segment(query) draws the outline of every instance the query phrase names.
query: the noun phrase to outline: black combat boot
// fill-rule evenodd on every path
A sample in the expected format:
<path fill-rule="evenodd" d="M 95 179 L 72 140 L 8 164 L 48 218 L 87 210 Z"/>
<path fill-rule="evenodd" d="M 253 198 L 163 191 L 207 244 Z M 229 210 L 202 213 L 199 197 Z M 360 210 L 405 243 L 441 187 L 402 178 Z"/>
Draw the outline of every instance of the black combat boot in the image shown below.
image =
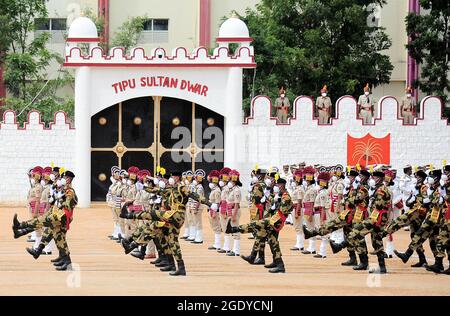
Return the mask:
<path fill-rule="evenodd" d="M 132 256 L 141 260 L 144 260 L 145 256 L 146 248 L 147 248 L 146 245 L 140 247 L 140 251 L 136 253 L 134 252 L 131 253 L 131 257 Z"/>
<path fill-rule="evenodd" d="M 13 231 L 18 229 L 21 228 L 26 228 L 21 226 L 23 225 L 19 222 L 17 213 L 15 213 L 13 217 L 13 227 L 12 225 Z"/>
<path fill-rule="evenodd" d="M 257 252 L 253 250 L 249 256 L 247 256 L 241 255 L 240 257 L 244 260 L 251 264 L 254 264 L 256 258 Z"/>
<path fill-rule="evenodd" d="M 33 259 L 38 259 L 42 252 L 45 247 L 45 245 L 41 244 L 40 243 L 37 249 L 31 248 L 26 248 L 27 252 L 33 256 L 35 258 Z"/>
<path fill-rule="evenodd" d="M 167 266 L 169 263 L 168 255 L 164 254 L 160 257 L 161 259 L 159 263 L 155 263 L 155 267 L 158 267 L 159 268 Z"/>
<path fill-rule="evenodd" d="M 177 260 L 178 269 L 169 273 L 169 275 L 174 276 L 186 276 L 186 272 L 184 262 L 183 260 L 179 260 L 178 262 Z"/>
<path fill-rule="evenodd" d="M 176 271 L 175 261 L 173 255 L 168 255 L 168 265 L 161 267 L 160 270 L 161 271 L 163 272 Z"/>
<path fill-rule="evenodd" d="M 437 273 L 442 273 L 444 272 L 443 259 L 442 257 L 436 257 L 435 259 L 435 263 L 432 265 L 427 266 L 426 269 L 427 271 L 431 271 Z"/>
<path fill-rule="evenodd" d="M 349 253 L 349 260 L 342 263 L 340 264 L 343 266 L 356 266 L 357 264 L 357 260 L 356 256 L 355 251 L 348 251 Z"/>
<path fill-rule="evenodd" d="M 285 270 L 284 263 L 281 258 L 277 259 L 275 261 L 276 266 L 274 268 L 270 269 L 269 268 L 269 273 L 285 273 Z"/>
<path fill-rule="evenodd" d="M 275 268 L 276 266 L 275 258 L 274 257 L 272 263 L 265 265 L 264 264 L 264 268 L 271 269 L 271 268 Z"/>
<path fill-rule="evenodd" d="M 125 254 L 129 254 L 131 252 L 139 246 L 136 242 L 132 241 L 131 242 L 131 238 L 129 239 L 122 239 L 121 243 L 124 249 Z"/>
<path fill-rule="evenodd" d="M 419 258 L 419 262 L 418 262 L 414 264 L 410 266 L 414 268 L 426 267 L 427 265 L 427 261 L 424 252 L 420 250 L 416 250 L 416 254 L 417 253 Z"/>
<path fill-rule="evenodd" d="M 307 229 L 306 225 L 303 225 L 303 232 L 305 237 L 303 238 L 308 239 L 314 237 L 318 235 L 319 235 L 317 231 L 315 230 L 311 231 Z"/>
<path fill-rule="evenodd" d="M 353 266 L 353 270 L 358 270 L 356 271 L 363 270 L 367 270 L 368 268 L 368 258 L 367 254 L 364 253 L 359 255 L 360 260 L 360 264 L 354 267 Z"/>
<path fill-rule="evenodd" d="M 413 254 L 413 250 L 411 249 L 409 247 L 405 253 L 401 253 L 395 250 L 394 251 L 394 252 L 397 256 L 398 257 L 404 262 L 402 263 L 407 263 L 407 262 L 412 254 Z"/>
<path fill-rule="evenodd" d="M 13 230 L 14 234 L 14 239 L 16 239 L 20 237 L 28 234 L 34 231 L 34 229 L 29 227 L 21 229 L 15 229 Z"/>
<path fill-rule="evenodd" d="M 71 263 L 70 255 L 66 255 L 63 260 L 62 263 L 63 261 L 62 265 L 56 267 L 55 269 L 58 271 L 64 271 L 69 269 L 70 271 L 71 269 Z"/>
<path fill-rule="evenodd" d="M 239 233 L 239 229 L 238 227 L 234 227 L 231 225 L 231 221 L 228 221 L 227 227 L 225 232 L 226 234 Z"/>
<path fill-rule="evenodd" d="M 333 254 L 335 254 L 339 252 L 348 245 L 347 241 L 343 241 L 342 243 L 336 243 L 332 240 L 330 240 L 330 246 L 333 252 Z"/>
<path fill-rule="evenodd" d="M 55 263 L 61 261 L 62 259 L 62 257 L 60 253 L 59 256 L 57 258 L 50 260 L 51 263 Z"/>
<path fill-rule="evenodd" d="M 263 250 L 258 252 L 258 257 L 254 262 L 253 264 L 256 265 L 264 265 L 265 263 L 265 255 L 264 250 Z"/>
<path fill-rule="evenodd" d="M 385 253 L 383 252 L 378 252 L 377 255 L 379 266 L 379 268 L 377 268 L 369 270 L 369 273 L 378 274 L 386 274 L 387 272 L 387 270 L 385 264 Z"/>

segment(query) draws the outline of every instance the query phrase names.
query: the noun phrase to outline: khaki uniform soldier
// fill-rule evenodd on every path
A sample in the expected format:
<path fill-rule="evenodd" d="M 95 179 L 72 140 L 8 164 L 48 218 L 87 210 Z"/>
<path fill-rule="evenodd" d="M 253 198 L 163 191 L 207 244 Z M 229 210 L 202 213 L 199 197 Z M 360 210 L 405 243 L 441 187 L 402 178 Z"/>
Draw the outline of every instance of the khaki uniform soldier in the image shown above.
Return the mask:
<path fill-rule="evenodd" d="M 191 243 L 198 244 L 203 244 L 203 235 L 202 212 L 203 208 L 200 203 L 196 201 L 191 202 L 192 217 L 192 221 L 195 231 L 195 238 Z M 199 196 L 202 200 L 205 198 L 205 194 L 202 182 L 205 176 L 205 171 L 201 169 L 197 169 L 194 174 L 195 178 L 195 185 L 192 192 Z"/>
<path fill-rule="evenodd" d="M 305 192 L 302 203 L 303 203 L 303 212 L 304 220 L 308 229 L 313 230 L 320 227 L 316 227 L 314 221 L 314 204 L 317 194 L 317 190 L 315 184 L 314 175 L 316 171 L 313 167 L 309 166 L 304 169 L 303 172 L 307 184 L 305 190 Z M 310 238 L 308 248 L 301 253 L 305 254 L 316 254 L 316 250 L 315 237 Z"/>
<path fill-rule="evenodd" d="M 220 174 L 218 170 L 213 170 L 209 173 L 208 178 L 210 191 L 209 198 L 209 202 L 211 203 L 211 207 L 209 209 L 209 220 L 211 228 L 214 233 L 214 244 L 207 249 L 211 250 L 220 250 L 221 246 L 221 233 L 220 216 L 220 212 L 219 207 L 221 199 L 221 191 L 219 185 L 219 180 Z"/>
<path fill-rule="evenodd" d="M 52 183 L 50 179 L 50 175 L 52 172 L 52 167 L 47 167 L 43 169 L 41 184 L 43 188 L 42 194 L 41 195 L 39 211 L 40 217 L 46 213 L 50 210 L 50 206 L 51 206 L 49 202 L 50 194 Z M 53 238 L 44 249 L 42 252 L 42 255 L 51 255 L 55 245 Z M 33 247 L 35 250 L 40 245 L 41 237 L 37 237 L 35 243 Z"/>
<path fill-rule="evenodd" d="M 134 210 L 133 204 L 136 199 L 137 191 L 136 186 L 137 176 L 140 168 L 133 166 L 128 168 L 127 173 L 128 171 L 128 176 L 126 194 L 122 197 L 124 197 L 124 205 L 121 207 L 126 207 L 130 213 Z M 137 223 L 133 220 L 125 220 L 125 235 L 128 239 L 136 228 Z M 130 208 L 131 205 L 131 210 Z"/>
<path fill-rule="evenodd" d="M 415 175 L 417 180 L 417 183 L 412 193 L 406 198 L 405 203 L 406 211 L 395 219 L 384 229 L 383 236 L 384 237 L 394 233 L 403 227 L 408 226 L 410 227 L 410 235 L 412 239 L 426 217 L 427 209 L 423 204 L 423 199 L 427 197 L 427 186 L 423 184 L 426 177 L 425 171 L 418 170 Z M 424 251 L 423 246 L 419 246 L 416 250 L 420 261 L 410 267 L 422 267 L 427 265 L 427 263 Z"/>
<path fill-rule="evenodd" d="M 193 230 L 191 234 L 191 228 L 192 224 L 191 215 L 189 211 L 189 201 L 188 203 L 186 213 L 185 225 L 183 236 L 180 238 L 185 240 L 191 237 L 191 240 L 195 239 L 195 233 Z M 182 173 L 182 178 L 184 178 L 184 185 L 186 185 L 190 190 L 193 185 L 192 182 L 193 181 L 194 173 L 189 170 Z M 192 235 L 194 238 L 190 236 Z"/>
<path fill-rule="evenodd" d="M 444 216 L 444 200 L 439 190 L 439 182 L 441 178 L 442 172 L 439 168 L 438 170 L 432 170 L 428 179 L 428 183 L 430 186 L 427 191 L 427 197 L 423 199 L 423 203 L 427 210 L 426 218 L 414 236 L 405 253 L 394 251 L 397 256 L 405 263 L 408 261 L 413 252 L 417 249 L 428 239 L 430 239 L 430 245 L 433 253 L 436 259 L 437 254 L 436 245 L 439 232 L 438 228 L 441 221 Z"/>
<path fill-rule="evenodd" d="M 114 196 L 114 210 L 118 219 L 118 223 L 117 236 L 113 236 L 112 240 L 115 240 L 120 243 L 120 239 L 125 235 L 125 220 L 119 217 L 121 210 L 123 200 L 127 190 L 127 186 L 126 184 L 128 176 L 126 170 L 121 170 L 119 178 L 117 181 L 117 185 L 112 192 Z"/>
<path fill-rule="evenodd" d="M 221 201 L 219 206 L 220 214 L 220 222 L 222 231 L 224 234 L 224 242 L 223 246 L 217 251 L 220 253 L 226 253 L 230 252 L 231 235 L 225 234 L 226 227 L 228 222 L 227 209 L 227 198 L 229 189 L 227 184 L 229 180 L 229 173 L 231 169 L 227 167 L 221 168 L 220 175 L 219 186 L 221 189 Z"/>
<path fill-rule="evenodd" d="M 379 268 L 377 269 L 370 270 L 369 273 L 387 273 L 383 247 L 383 231 L 389 217 L 388 210 L 390 206 L 391 196 L 388 189 L 384 184 L 384 180 L 385 174 L 381 171 L 375 171 L 372 176 L 373 176 L 375 183 L 375 188 L 370 206 L 370 217 L 355 225 L 348 237 L 347 241 L 339 245 L 332 243 L 333 252 L 337 252 L 343 248 L 343 244 L 348 243 L 352 244 L 359 256 L 360 260 L 360 264 L 352 269 L 357 270 L 368 270 L 368 255 L 365 236 L 370 233 L 372 241 L 372 245 L 378 258 Z"/>
<path fill-rule="evenodd" d="M 360 118 L 362 118 L 364 124 L 373 124 L 374 106 L 375 106 L 374 102 L 373 97 L 370 93 L 369 83 L 364 88 L 364 95 L 359 96 L 358 102 L 357 104 L 360 110 Z"/>
<path fill-rule="evenodd" d="M 106 200 L 109 207 L 111 207 L 113 221 L 114 227 L 112 234 L 107 237 L 113 240 L 118 240 L 118 235 L 120 231 L 119 218 L 117 213 L 115 210 L 115 202 L 116 192 L 118 188 L 119 188 L 121 184 L 120 179 L 120 168 L 114 165 L 111 169 L 111 178 L 110 176 L 111 185 L 109 186 Z"/>
<path fill-rule="evenodd" d="M 38 165 L 31 170 L 30 175 L 31 176 L 30 181 L 31 186 L 27 198 L 27 208 L 29 209 L 30 217 L 33 218 L 39 218 L 39 209 L 40 199 L 42 191 L 42 187 L 40 181 L 42 174 L 43 169 Z M 39 231 L 33 231 L 31 235 L 27 240 L 31 242 L 36 242 L 36 238 L 37 239 L 41 232 Z"/>
<path fill-rule="evenodd" d="M 296 234 L 296 245 L 290 250 L 297 251 L 304 251 L 304 236 L 302 226 L 303 226 L 303 222 L 302 205 L 305 193 L 305 188 L 302 183 L 303 177 L 303 172 L 300 170 L 296 170 L 294 174 L 294 182 L 292 195 L 293 207 L 293 214 L 294 212 L 293 220 L 293 224 Z"/>
<path fill-rule="evenodd" d="M 229 189 L 226 201 L 227 203 L 227 215 L 230 221 L 232 227 L 238 227 L 241 214 L 240 204 L 242 199 L 242 196 L 240 188 L 242 184 L 239 179 L 240 173 L 236 170 L 231 170 L 229 174 L 230 180 L 227 185 Z M 226 254 L 229 256 L 240 256 L 240 233 L 234 233 L 232 234 L 234 242 L 233 245 L 233 250 Z"/>
<path fill-rule="evenodd" d="M 190 197 L 188 204 L 186 205 L 187 209 L 186 217 L 187 223 L 188 228 L 189 226 L 189 234 L 186 240 L 191 241 L 191 242 L 195 240 L 196 234 L 196 230 L 195 217 L 194 212 L 196 212 L 199 205 L 196 201 L 191 198 Z M 194 178 L 194 173 L 190 171 L 187 171 L 186 174 L 189 181 L 189 185 L 188 188 L 189 192 L 195 193 L 197 182 Z"/>
<path fill-rule="evenodd" d="M 320 188 L 318 191 L 316 198 L 314 202 L 314 217 L 315 227 L 318 228 L 327 223 L 335 219 L 334 213 L 331 213 L 332 200 L 331 199 L 330 193 L 328 190 L 328 185 L 330 178 L 329 173 L 325 172 L 321 172 L 317 178 Z M 314 256 L 314 258 L 326 258 L 326 248 L 329 238 L 330 237 L 326 235 L 321 237 L 321 243 L 319 253 Z"/>
<path fill-rule="evenodd" d="M 450 173 L 450 165 L 444 166 L 444 171 L 446 174 L 442 175 L 440 183 L 440 194 L 444 201 L 443 209 L 444 215 L 441 221 L 439 229 L 439 234 L 437 239 L 437 243 L 436 247 L 437 251 L 435 258 L 435 263 L 432 265 L 427 267 L 427 271 L 432 271 L 436 273 L 444 273 L 450 275 L 450 267 L 444 271 L 443 260 L 445 256 L 445 252 L 447 252 L 449 262 L 450 264 L 450 181 L 448 177 Z"/>
<path fill-rule="evenodd" d="M 416 109 L 416 101 L 412 95 L 412 88 L 407 86 L 405 98 L 404 96 L 401 101 L 400 108 L 401 117 L 403 118 L 404 124 L 413 124 L 414 122 L 415 113 Z"/>
<path fill-rule="evenodd" d="M 283 228 L 285 220 L 292 210 L 293 204 L 289 194 L 286 189 L 286 180 L 281 178 L 277 179 L 277 186 L 274 187 L 275 197 L 271 202 L 272 204 L 270 208 L 275 212 L 270 218 L 266 218 L 262 220 L 252 222 L 238 227 L 233 227 L 229 222 L 226 232 L 229 233 L 251 233 L 256 232 L 256 239 L 264 239 L 268 241 L 274 260 L 272 264 L 263 266 L 270 269 L 269 273 L 284 273 L 285 269 L 279 244 L 278 237 L 278 233 Z"/>
<path fill-rule="evenodd" d="M 329 122 L 331 115 L 332 104 L 331 100 L 327 95 L 327 86 L 325 85 L 321 90 L 321 96 L 317 98 L 316 103 L 316 108 L 318 115 L 319 120 L 319 124 L 329 124 Z"/>
<path fill-rule="evenodd" d="M 290 102 L 288 98 L 286 96 L 284 87 L 280 87 L 282 88 L 279 91 L 280 97 L 279 97 L 275 100 L 276 114 L 277 117 L 280 123 L 284 124 L 288 122 L 287 121 L 289 114 Z"/>

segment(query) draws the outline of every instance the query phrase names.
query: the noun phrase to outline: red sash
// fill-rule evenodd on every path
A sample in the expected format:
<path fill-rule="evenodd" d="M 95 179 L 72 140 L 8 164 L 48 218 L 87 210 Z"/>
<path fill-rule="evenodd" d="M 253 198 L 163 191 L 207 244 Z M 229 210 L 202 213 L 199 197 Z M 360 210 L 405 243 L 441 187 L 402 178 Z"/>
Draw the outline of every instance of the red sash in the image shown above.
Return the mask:
<path fill-rule="evenodd" d="M 48 203 L 44 202 L 42 202 L 41 204 L 40 202 L 40 207 L 39 212 L 41 215 L 45 213 L 47 206 Z"/>
<path fill-rule="evenodd" d="M 335 211 L 335 204 L 337 203 L 338 197 L 339 196 L 334 196 L 332 192 L 330 192 L 330 196 L 332 201 L 331 205 L 331 209 L 330 210 L 333 214 Z"/>
<path fill-rule="evenodd" d="M 379 211 L 379 212 L 376 224 L 379 228 L 380 224 L 381 226 L 382 216 L 384 214 L 389 212 L 386 210 L 381 210 L 383 211 Z"/>
<path fill-rule="evenodd" d="M 128 210 L 132 212 L 138 212 L 143 211 L 143 206 L 141 205 L 130 205 L 129 207 L 128 205 Z"/>
<path fill-rule="evenodd" d="M 295 211 L 295 215 L 296 217 L 300 217 L 301 215 L 301 207 L 300 203 L 295 203 L 294 206 Z"/>
<path fill-rule="evenodd" d="M 402 200 L 401 200 L 395 204 L 395 208 L 396 207 L 399 209 L 403 209 L 404 205 Z"/>
<path fill-rule="evenodd" d="M 263 218 L 264 205 L 262 204 L 256 204 L 257 209 L 258 207 L 260 217 L 258 218 L 261 219 Z"/>
<path fill-rule="evenodd" d="M 226 212 L 229 217 L 231 217 L 232 216 L 232 212 L 235 206 L 235 203 L 227 203 L 226 208 Z"/>
<path fill-rule="evenodd" d="M 445 216 L 445 219 L 448 223 L 450 220 L 450 203 L 447 203 L 446 201 L 447 209 Z"/>
<path fill-rule="evenodd" d="M 285 222 L 287 218 L 279 209 L 278 211 L 277 211 L 280 217 L 281 221 L 280 226 L 278 228 L 274 227 L 274 229 L 277 233 L 278 232 L 284 227 L 285 223 Z"/>
<path fill-rule="evenodd" d="M 352 223 L 353 218 L 355 211 L 355 209 L 351 210 L 350 211 L 347 219 L 347 223 L 349 224 Z"/>
<path fill-rule="evenodd" d="M 304 215 L 309 215 L 310 217 L 313 213 L 313 204 L 315 203 L 311 202 L 303 202 L 304 210 Z"/>
<path fill-rule="evenodd" d="M 72 220 L 73 213 L 71 211 L 66 208 L 63 209 L 66 217 L 66 230 L 69 230 L 70 228 L 70 223 Z"/>
<path fill-rule="evenodd" d="M 227 204 L 226 200 L 222 200 L 220 203 L 220 213 L 224 215 L 226 215 L 227 211 Z"/>
<path fill-rule="evenodd" d="M 39 209 L 38 209 L 40 205 L 37 202 L 36 204 L 36 200 L 34 200 L 29 203 L 32 213 L 35 214 L 39 213 Z"/>

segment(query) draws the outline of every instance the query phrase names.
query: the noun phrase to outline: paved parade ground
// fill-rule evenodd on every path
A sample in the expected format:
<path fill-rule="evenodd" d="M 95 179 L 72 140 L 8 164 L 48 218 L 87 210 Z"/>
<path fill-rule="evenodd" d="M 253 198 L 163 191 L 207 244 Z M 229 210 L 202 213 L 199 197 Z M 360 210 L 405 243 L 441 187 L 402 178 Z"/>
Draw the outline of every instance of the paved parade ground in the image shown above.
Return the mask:
<path fill-rule="evenodd" d="M 367 271 L 357 272 L 347 267 L 341 267 L 340 263 L 346 259 L 346 250 L 334 256 L 328 248 L 328 259 L 319 259 L 288 250 L 295 242 L 295 234 L 291 225 L 284 228 L 280 237 L 282 250 L 286 268 L 286 274 L 271 275 L 263 266 L 252 266 L 239 258 L 226 256 L 207 249 L 213 237 L 204 211 L 205 242 L 201 245 L 195 245 L 181 240 L 181 246 L 186 265 L 187 277 L 172 277 L 151 265 L 148 260 L 141 261 L 129 255 L 125 256 L 121 246 L 107 238 L 112 228 L 111 211 L 104 205 L 97 205 L 90 209 L 76 209 L 68 239 L 72 260 L 75 264 L 75 271 L 61 272 L 55 271 L 49 261 L 57 255 L 42 256 L 36 261 L 24 250 L 33 244 L 26 242 L 26 236 L 14 241 L 11 226 L 12 216 L 16 211 L 22 221 L 28 218 L 25 208 L 0 207 L 0 295 L 199 295 L 450 295 L 450 275 L 436 275 L 423 269 L 410 269 L 410 264 L 416 262 L 417 258 L 413 256 L 406 266 L 397 258 L 387 260 L 388 275 L 370 276 Z M 395 235 L 395 245 L 403 251 L 407 248 L 408 233 L 402 230 Z M 242 236 L 242 252 L 248 255 L 252 242 L 246 236 Z M 426 251 L 429 262 L 434 263 L 427 243 Z M 370 263 L 374 265 L 377 261 L 375 256 L 369 256 Z M 270 261 L 270 250 L 266 247 L 266 261 Z M 240 221 L 245 222 L 249 214 L 245 212 Z M 449 265 L 446 259 L 443 265 Z"/>

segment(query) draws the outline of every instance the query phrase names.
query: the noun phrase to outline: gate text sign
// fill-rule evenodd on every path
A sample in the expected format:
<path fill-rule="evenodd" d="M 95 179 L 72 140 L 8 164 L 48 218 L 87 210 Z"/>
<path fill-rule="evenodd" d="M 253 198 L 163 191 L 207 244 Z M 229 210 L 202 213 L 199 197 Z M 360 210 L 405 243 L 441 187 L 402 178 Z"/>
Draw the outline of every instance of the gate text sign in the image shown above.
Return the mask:
<path fill-rule="evenodd" d="M 137 85 L 143 88 L 148 87 L 157 87 L 178 89 L 183 90 L 203 96 L 207 97 L 208 86 L 202 84 L 190 82 L 189 80 L 175 78 L 163 76 L 154 76 L 152 77 L 143 77 L 123 80 L 112 84 L 115 94 L 131 89 L 135 89 Z"/>

